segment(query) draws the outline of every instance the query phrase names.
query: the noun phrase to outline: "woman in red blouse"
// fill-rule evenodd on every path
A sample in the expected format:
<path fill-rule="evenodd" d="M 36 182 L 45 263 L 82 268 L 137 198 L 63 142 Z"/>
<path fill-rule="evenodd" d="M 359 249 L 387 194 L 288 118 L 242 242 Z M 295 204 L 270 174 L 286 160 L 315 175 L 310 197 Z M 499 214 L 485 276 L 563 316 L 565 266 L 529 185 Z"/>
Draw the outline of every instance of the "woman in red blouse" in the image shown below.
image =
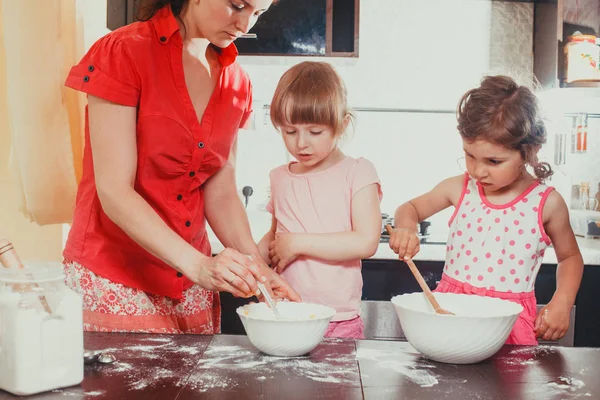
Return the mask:
<path fill-rule="evenodd" d="M 236 140 L 238 129 L 245 126 L 252 111 L 252 89 L 248 76 L 236 62 L 237 51 L 233 41 L 252 27 L 259 16 L 269 8 L 273 0 L 151 0 L 140 8 L 140 20 L 110 33 L 97 41 L 69 75 L 65 85 L 88 94 L 83 176 L 79 187 L 74 219 L 64 253 L 67 284 L 84 295 L 84 325 L 85 330 L 214 334 L 220 330 L 220 305 L 218 291 L 228 291 L 238 296 L 249 297 L 257 293 L 257 280 L 265 280 L 277 296 L 299 301 L 298 297 L 281 278 L 264 265 L 253 263 L 246 255 L 256 255 L 255 260 L 260 260 L 244 209 L 237 194 L 235 175 Z M 206 220 L 227 250 L 212 258 L 206 228 Z"/>

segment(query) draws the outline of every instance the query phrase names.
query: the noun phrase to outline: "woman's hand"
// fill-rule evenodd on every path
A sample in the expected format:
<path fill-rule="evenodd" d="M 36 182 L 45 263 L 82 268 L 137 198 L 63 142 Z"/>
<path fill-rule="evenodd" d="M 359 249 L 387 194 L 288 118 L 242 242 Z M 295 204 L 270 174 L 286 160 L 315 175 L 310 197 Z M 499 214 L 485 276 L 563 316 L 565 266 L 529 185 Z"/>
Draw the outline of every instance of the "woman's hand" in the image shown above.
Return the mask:
<path fill-rule="evenodd" d="M 233 249 L 228 248 L 216 256 L 212 257 L 206 257 L 194 268 L 188 272 L 182 271 L 186 276 L 196 284 L 208 290 L 229 292 L 238 297 L 242 297 L 247 298 L 258 294 L 257 281 L 267 282 L 267 278 L 265 270 L 257 265 L 253 260 Z"/>
<path fill-rule="evenodd" d="M 283 300 L 287 300 L 295 302 L 301 302 L 302 300 L 299 294 L 291 288 L 284 278 L 277 274 L 276 272 L 265 266 L 266 270 L 264 272 L 267 277 L 267 280 L 265 284 L 266 288 L 271 290 L 271 295 L 275 301 Z M 260 296 L 259 299 L 263 299 Z"/>
<path fill-rule="evenodd" d="M 269 258 L 271 261 L 271 267 L 278 273 L 283 272 L 286 267 L 299 256 L 298 242 L 300 239 L 300 235 L 292 233 L 280 233 L 275 235 L 275 239 L 269 245 Z"/>
<path fill-rule="evenodd" d="M 571 307 L 566 303 L 555 300 L 551 300 L 546 306 L 541 309 L 535 321 L 534 329 L 537 337 L 546 340 L 556 341 L 564 336 L 568 330 L 569 324 L 570 311 Z"/>
<path fill-rule="evenodd" d="M 415 256 L 420 251 L 420 241 L 415 231 L 407 228 L 393 229 L 390 235 L 389 246 L 396 254 L 398 254 L 400 259 L 406 260 Z"/>

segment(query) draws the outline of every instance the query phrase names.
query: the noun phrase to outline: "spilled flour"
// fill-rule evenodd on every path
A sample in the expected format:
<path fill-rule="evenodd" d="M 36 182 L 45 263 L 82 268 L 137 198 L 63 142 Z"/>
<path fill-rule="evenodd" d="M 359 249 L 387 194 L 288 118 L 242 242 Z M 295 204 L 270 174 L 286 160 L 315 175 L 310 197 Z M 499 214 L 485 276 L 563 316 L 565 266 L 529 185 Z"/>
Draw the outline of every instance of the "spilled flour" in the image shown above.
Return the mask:
<path fill-rule="evenodd" d="M 246 388 L 250 381 L 267 382 L 274 379 L 306 379 L 314 381 L 335 384 L 344 383 L 361 384 L 355 352 L 347 348 L 348 354 L 340 355 L 338 343 L 343 340 L 326 339 L 308 356 L 291 358 L 267 356 L 255 349 L 243 338 L 216 336 L 201 358 L 189 356 L 202 353 L 202 347 L 178 345 L 176 340 L 166 337 L 147 337 L 134 345 L 115 348 L 101 349 L 106 352 L 113 352 L 117 357 L 117 361 L 110 365 L 97 364 L 87 367 L 104 376 L 120 376 L 123 380 L 124 389 L 135 391 L 167 385 L 187 388 L 202 393 L 215 389 Z M 165 368 L 164 358 L 176 358 L 182 367 L 178 373 Z M 53 392 L 67 396 L 82 396 L 81 389 L 75 390 L 64 389 Z M 90 397 L 99 396 L 106 393 L 98 391 L 84 393 Z M 128 362 L 133 358 L 142 361 L 143 364 Z M 232 345 L 238 342 L 242 345 Z"/>
<path fill-rule="evenodd" d="M 286 376 L 293 376 L 320 382 L 336 384 L 344 383 L 355 384 L 360 381 L 356 360 L 354 352 L 350 354 L 340 356 L 327 339 L 321 345 L 311 352 L 310 357 L 277 357 L 265 355 L 247 347 L 231 345 L 217 346 L 211 346 L 204 354 L 203 358 L 187 383 L 192 388 L 200 392 L 205 392 L 211 389 L 220 388 L 244 387 L 248 380 L 262 382 L 276 378 L 280 379 Z"/>
<path fill-rule="evenodd" d="M 527 389 L 527 394 L 533 396 L 538 397 L 546 395 L 554 399 L 559 399 L 563 400 L 570 399 L 574 399 L 592 397 L 592 393 L 585 391 L 585 383 L 581 380 L 575 378 L 564 376 L 560 376 L 560 377 L 543 385 L 535 385 Z"/>
<path fill-rule="evenodd" d="M 423 363 L 424 362 L 402 360 L 402 354 L 406 354 L 402 350 L 396 351 L 389 349 L 371 349 L 364 347 L 360 342 L 356 357 L 359 360 L 369 360 L 377 362 L 377 367 L 387 371 L 392 370 L 399 373 L 412 382 L 422 387 L 431 387 L 439 383 L 438 377 L 431 370 L 435 368 L 434 365 Z"/>
<path fill-rule="evenodd" d="M 583 388 L 585 385 L 583 381 L 576 379 L 568 377 L 560 377 L 557 382 L 549 382 L 548 385 L 555 388 L 560 389 L 566 389 L 577 390 Z"/>

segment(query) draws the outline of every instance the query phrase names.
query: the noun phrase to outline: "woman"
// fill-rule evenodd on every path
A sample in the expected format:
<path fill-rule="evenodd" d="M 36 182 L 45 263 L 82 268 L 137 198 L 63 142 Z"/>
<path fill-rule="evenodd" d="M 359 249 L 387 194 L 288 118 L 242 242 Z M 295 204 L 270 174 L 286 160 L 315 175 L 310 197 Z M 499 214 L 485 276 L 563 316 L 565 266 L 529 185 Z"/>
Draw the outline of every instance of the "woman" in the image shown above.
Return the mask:
<path fill-rule="evenodd" d="M 300 300 L 281 278 L 264 265 L 254 264 L 248 255 L 260 260 L 244 209 L 237 195 L 235 180 L 236 132 L 247 123 L 251 112 L 252 91 L 248 76 L 235 61 L 237 52 L 233 41 L 252 27 L 260 15 L 270 7 L 272 0 L 154 0 L 145 2 L 140 9 L 140 22 L 123 27 L 98 40 L 68 76 L 65 85 L 88 94 L 83 176 L 79 189 L 73 224 L 64 252 L 67 283 L 84 296 L 84 329 L 96 331 L 122 331 L 213 334 L 220 330 L 220 303 L 217 291 L 225 291 L 247 298 L 257 293 L 256 279 L 266 281 L 278 297 Z M 209 223 L 226 250 L 212 258 L 205 220 Z"/>

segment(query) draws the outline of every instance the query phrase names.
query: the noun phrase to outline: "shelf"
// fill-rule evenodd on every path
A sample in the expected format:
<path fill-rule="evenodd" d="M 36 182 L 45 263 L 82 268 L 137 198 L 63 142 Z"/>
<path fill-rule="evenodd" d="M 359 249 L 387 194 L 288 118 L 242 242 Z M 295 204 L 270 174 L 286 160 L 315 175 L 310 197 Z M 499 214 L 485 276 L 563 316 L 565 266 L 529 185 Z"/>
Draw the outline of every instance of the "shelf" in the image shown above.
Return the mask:
<path fill-rule="evenodd" d="M 584 81 L 580 82 L 573 82 L 569 83 L 563 82 L 561 84 L 561 88 L 600 88 L 600 81 Z"/>

